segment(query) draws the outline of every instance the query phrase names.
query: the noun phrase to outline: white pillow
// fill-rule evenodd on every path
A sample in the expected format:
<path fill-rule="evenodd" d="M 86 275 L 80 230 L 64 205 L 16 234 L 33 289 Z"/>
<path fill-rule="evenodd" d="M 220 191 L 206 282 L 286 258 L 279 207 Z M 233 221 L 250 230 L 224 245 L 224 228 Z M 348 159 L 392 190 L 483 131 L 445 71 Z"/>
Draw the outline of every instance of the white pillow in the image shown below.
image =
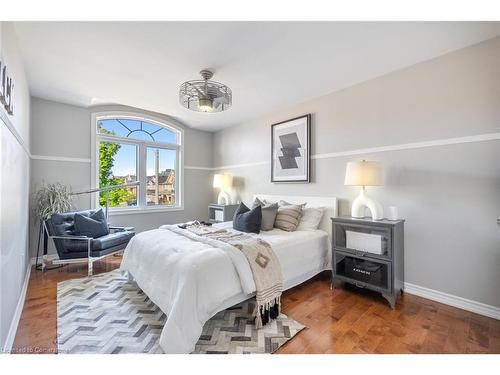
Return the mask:
<path fill-rule="evenodd" d="M 326 207 L 305 207 L 302 211 L 302 215 L 296 230 L 313 230 L 318 229 L 320 223 L 324 213 Z"/>

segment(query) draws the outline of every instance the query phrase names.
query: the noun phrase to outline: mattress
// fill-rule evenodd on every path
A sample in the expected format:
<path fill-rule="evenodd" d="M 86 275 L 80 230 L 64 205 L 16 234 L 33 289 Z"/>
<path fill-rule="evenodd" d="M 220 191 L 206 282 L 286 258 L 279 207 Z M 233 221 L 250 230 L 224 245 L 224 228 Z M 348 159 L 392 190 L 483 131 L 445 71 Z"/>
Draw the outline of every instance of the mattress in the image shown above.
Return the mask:
<path fill-rule="evenodd" d="M 276 228 L 270 231 L 262 231 L 258 234 L 250 234 L 261 238 L 269 243 L 278 258 L 282 269 L 283 285 L 285 290 L 289 289 L 306 281 L 324 270 L 331 269 L 331 253 L 328 234 L 322 230 L 307 230 L 288 232 Z M 241 293 L 227 300 L 219 307 L 218 311 L 223 310 L 249 298 L 249 295 L 245 295 Z M 214 224 L 214 227 L 223 228 L 232 228 L 232 222 L 226 222 L 222 223 Z"/>

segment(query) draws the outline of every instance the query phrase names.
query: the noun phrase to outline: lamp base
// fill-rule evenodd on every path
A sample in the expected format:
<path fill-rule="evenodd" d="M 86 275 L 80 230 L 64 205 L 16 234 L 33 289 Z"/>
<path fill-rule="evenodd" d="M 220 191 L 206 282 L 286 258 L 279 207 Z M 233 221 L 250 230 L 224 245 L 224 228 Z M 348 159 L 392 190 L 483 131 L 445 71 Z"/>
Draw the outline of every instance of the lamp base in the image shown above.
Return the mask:
<path fill-rule="evenodd" d="M 355 218 L 364 218 L 364 213 L 366 206 L 370 210 L 371 214 L 373 220 L 383 220 L 383 209 L 381 205 L 372 198 L 368 196 L 365 192 L 364 187 L 360 193 L 358 197 L 353 201 L 351 211 L 351 216 Z"/>
<path fill-rule="evenodd" d="M 220 205 L 226 205 L 230 204 L 230 198 L 228 193 L 222 190 L 221 190 L 218 196 L 218 202 L 216 202 Z"/>

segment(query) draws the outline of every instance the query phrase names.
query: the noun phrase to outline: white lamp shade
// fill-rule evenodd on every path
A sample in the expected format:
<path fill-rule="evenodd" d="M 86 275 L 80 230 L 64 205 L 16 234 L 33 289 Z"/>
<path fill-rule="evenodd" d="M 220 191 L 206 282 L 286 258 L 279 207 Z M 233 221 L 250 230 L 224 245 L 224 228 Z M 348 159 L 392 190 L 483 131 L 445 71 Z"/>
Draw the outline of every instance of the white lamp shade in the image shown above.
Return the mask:
<path fill-rule="evenodd" d="M 232 177 L 231 175 L 221 174 L 215 174 L 213 180 L 213 187 L 215 188 L 219 188 L 223 190 L 228 189 L 232 187 Z"/>
<path fill-rule="evenodd" d="M 378 186 L 383 185 L 383 178 L 382 167 L 381 163 L 374 161 L 358 161 L 354 162 L 348 162 L 346 168 L 345 180 L 344 184 L 352 186 Z"/>

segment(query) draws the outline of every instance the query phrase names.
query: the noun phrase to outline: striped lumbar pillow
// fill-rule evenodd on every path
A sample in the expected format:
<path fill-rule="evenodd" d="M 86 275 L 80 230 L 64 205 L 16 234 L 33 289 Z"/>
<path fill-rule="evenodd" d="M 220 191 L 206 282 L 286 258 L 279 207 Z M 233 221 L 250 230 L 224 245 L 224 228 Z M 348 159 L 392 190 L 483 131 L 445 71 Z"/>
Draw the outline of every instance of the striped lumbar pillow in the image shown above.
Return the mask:
<path fill-rule="evenodd" d="M 289 204 L 281 200 L 276 217 L 275 221 L 274 226 L 285 231 L 295 231 L 298 225 L 302 212 L 302 210 L 305 204 L 297 205 Z"/>

